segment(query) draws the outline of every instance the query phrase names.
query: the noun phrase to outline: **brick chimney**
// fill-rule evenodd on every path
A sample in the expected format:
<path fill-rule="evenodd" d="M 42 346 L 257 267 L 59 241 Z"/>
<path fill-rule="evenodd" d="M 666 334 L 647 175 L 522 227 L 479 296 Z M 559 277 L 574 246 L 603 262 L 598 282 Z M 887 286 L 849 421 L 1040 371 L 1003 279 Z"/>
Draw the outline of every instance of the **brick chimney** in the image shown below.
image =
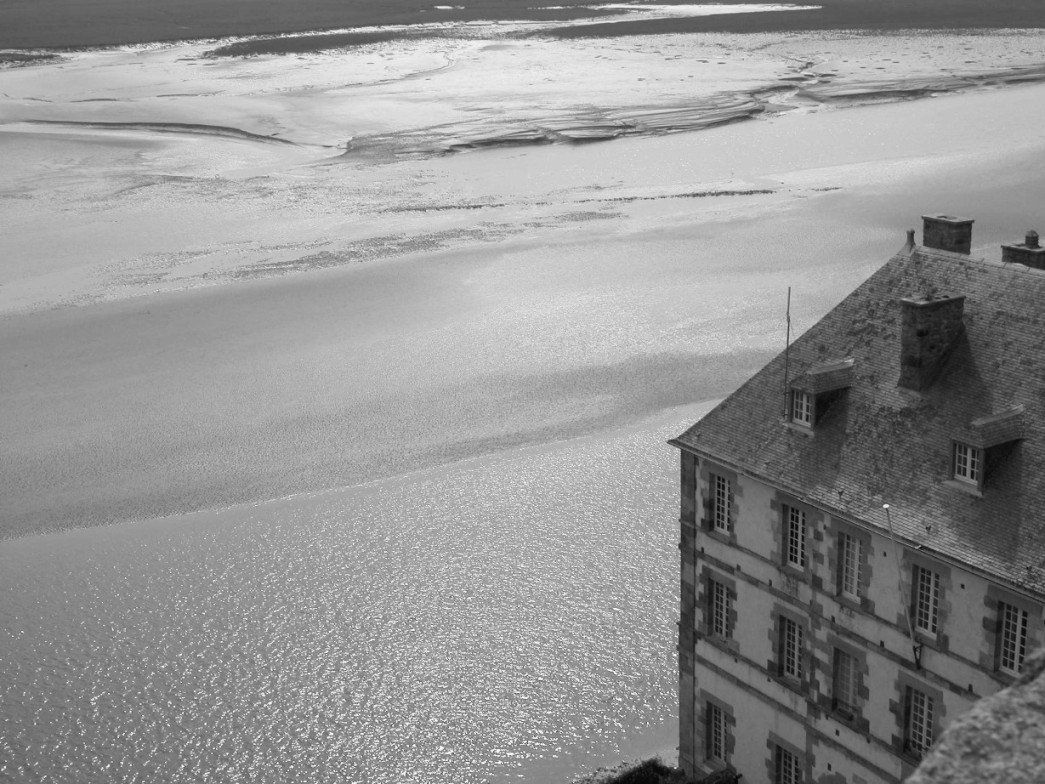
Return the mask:
<path fill-rule="evenodd" d="M 969 254 L 971 249 L 971 235 L 973 220 L 965 218 L 946 215 L 923 215 L 923 246 L 930 248 Z"/>
<path fill-rule="evenodd" d="M 1045 269 L 1045 249 L 1040 246 L 1038 233 L 1034 230 L 1027 232 L 1024 244 L 1002 244 L 1002 261 L 1006 263 L 1017 263 L 1037 269 Z"/>
<path fill-rule="evenodd" d="M 937 378 L 964 329 L 963 320 L 964 296 L 928 296 L 924 298 L 901 298 L 901 365 L 899 385 L 917 391 L 927 389 Z"/>

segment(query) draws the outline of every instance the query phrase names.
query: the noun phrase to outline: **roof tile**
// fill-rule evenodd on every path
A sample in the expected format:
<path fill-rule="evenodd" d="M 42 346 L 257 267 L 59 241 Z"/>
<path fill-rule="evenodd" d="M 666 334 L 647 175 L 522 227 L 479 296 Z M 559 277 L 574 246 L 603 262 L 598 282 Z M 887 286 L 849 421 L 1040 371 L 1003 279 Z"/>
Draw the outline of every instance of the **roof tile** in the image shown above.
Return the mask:
<path fill-rule="evenodd" d="M 779 355 L 706 416 L 673 441 L 675 445 L 724 462 L 825 509 L 885 529 L 884 503 L 890 504 L 896 534 L 1030 590 L 1045 590 L 1045 271 L 916 246 L 907 246 L 790 346 L 790 379 L 804 379 L 831 358 L 851 357 L 850 387 L 817 424 L 813 439 L 784 425 L 785 356 Z M 942 290 L 965 296 L 964 328 L 935 383 L 920 392 L 897 386 L 900 373 L 900 299 Z M 974 431 L 991 440 L 1007 428 L 1020 435 L 986 478 L 981 497 L 955 488 L 951 478 L 952 441 L 956 433 Z"/>

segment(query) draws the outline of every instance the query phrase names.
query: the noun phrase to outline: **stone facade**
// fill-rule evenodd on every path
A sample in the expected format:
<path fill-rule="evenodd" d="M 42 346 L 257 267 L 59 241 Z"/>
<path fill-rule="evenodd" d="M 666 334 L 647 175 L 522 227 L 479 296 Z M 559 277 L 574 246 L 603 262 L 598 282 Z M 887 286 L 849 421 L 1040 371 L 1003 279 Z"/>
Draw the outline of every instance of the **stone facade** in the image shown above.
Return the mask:
<path fill-rule="evenodd" d="M 1024 243 L 1002 244 L 1002 261 L 1006 263 L 1016 263 L 1039 269 L 1045 269 L 1045 248 L 1041 247 L 1038 232 L 1031 231 L 1026 234 Z"/>
<path fill-rule="evenodd" d="M 744 775 L 744 782 L 776 782 L 765 766 L 776 763 L 765 744 L 798 750 L 807 782 L 899 782 L 911 773 L 921 756 L 908 747 L 907 690 L 913 688 L 932 698 L 931 732 L 937 738 L 952 716 L 962 715 L 978 699 L 1014 681 L 999 665 L 998 608 L 1003 602 L 1027 610 L 1027 648 L 1045 643 L 1041 598 L 1000 586 L 958 565 L 926 555 L 917 545 L 897 541 L 860 521 L 806 507 L 806 567 L 787 564 L 783 509 L 803 505 L 799 499 L 704 457 L 682 454 L 682 615 L 679 632 L 681 729 L 680 764 L 691 774 L 706 773 L 728 764 Z M 916 566 L 939 575 L 935 633 L 916 629 L 912 641 L 906 620 L 915 591 L 912 581 Z M 734 477 L 736 508 L 733 536 L 713 531 L 708 520 L 709 477 L 724 474 Z M 730 707 L 726 759 L 708 759 L 706 716 L 710 701 Z M 728 587 L 729 634 L 725 636 L 711 633 L 708 579 Z M 781 621 L 793 622 L 802 634 L 798 676 L 784 672 Z M 840 653 L 850 658 L 852 687 L 841 701 L 835 668 Z M 856 553 L 856 581 L 843 580 L 843 571 L 853 567 Z"/>

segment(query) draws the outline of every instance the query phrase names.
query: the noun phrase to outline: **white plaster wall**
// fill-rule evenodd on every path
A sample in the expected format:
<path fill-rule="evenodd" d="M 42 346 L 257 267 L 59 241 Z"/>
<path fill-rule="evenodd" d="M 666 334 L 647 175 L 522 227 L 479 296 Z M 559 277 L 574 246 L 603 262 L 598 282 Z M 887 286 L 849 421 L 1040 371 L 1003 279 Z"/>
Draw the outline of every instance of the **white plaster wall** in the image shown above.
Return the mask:
<path fill-rule="evenodd" d="M 897 689 L 897 678 L 898 668 L 896 664 L 883 656 L 869 653 L 868 658 L 867 688 L 869 693 L 862 711 L 863 716 L 868 719 L 870 734 L 888 745 L 893 736 L 899 734 L 899 726 L 895 714 L 890 711 L 890 702 L 895 702 L 900 699 Z M 884 758 L 879 764 L 886 765 Z"/>
<path fill-rule="evenodd" d="M 836 599 L 834 565 L 827 556 L 835 532 L 828 530 L 823 541 L 813 541 L 813 527 L 808 531 L 810 550 L 823 553 L 823 564 L 810 560 L 810 575 L 821 578 L 823 590 L 813 590 L 812 581 L 797 580 L 777 561 L 781 549 L 776 490 L 742 475 L 736 479 L 736 547 L 701 530 L 697 546 L 730 568 L 735 568 L 737 621 L 733 632 L 740 658 L 701 642 L 697 651 L 765 697 L 761 698 L 722 677 L 698 670 L 698 684 L 734 707 L 738 722 L 736 766 L 749 782 L 764 781 L 768 732 L 776 733 L 799 748 L 805 748 L 805 725 L 772 708 L 775 703 L 803 716 L 806 712 L 806 695 L 799 695 L 760 670 L 775 656 L 771 635 L 774 613 L 784 601 L 769 589 L 791 596 L 807 606 L 812 599 L 821 605 L 825 617 L 822 629 L 809 635 L 809 645 L 818 642 L 817 679 L 825 696 L 831 691 L 829 634 L 835 634 L 865 652 L 868 668 L 865 685 L 869 693 L 861 712 L 876 743 L 829 716 L 817 722 L 818 728 L 877 767 L 899 776 L 900 761 L 889 749 L 893 736 L 903 733 L 890 706 L 904 699 L 897 686 L 902 661 L 914 662 L 905 613 L 910 600 L 911 562 L 904 559 L 904 544 L 893 544 L 887 532 L 869 531 L 870 543 L 865 554 L 872 575 L 867 597 L 875 604 L 872 616 Z M 988 580 L 949 563 L 950 577 L 943 596 L 946 612 L 940 632 L 948 636 L 948 652 L 937 652 L 926 645 L 922 650 L 922 672 L 903 668 L 942 694 L 942 718 L 944 727 L 969 708 L 975 698 L 996 692 L 1005 681 L 980 667 L 981 658 L 993 657 L 994 635 L 984 629 Z M 831 744 L 821 744 L 824 758 L 817 757 L 817 775 L 826 774 L 829 760 L 835 773 L 854 765 L 841 750 L 827 752 Z M 1045 637 L 1040 605 L 1030 618 L 1029 651 Z M 917 556 L 932 559 L 931 553 L 922 549 Z M 828 516 L 824 518 L 825 529 L 832 529 Z M 745 577 L 759 582 L 753 586 Z"/>
<path fill-rule="evenodd" d="M 901 595 L 900 584 L 900 573 L 897 567 L 897 553 L 902 557 L 901 545 L 895 545 L 886 537 L 872 533 L 872 552 L 869 562 L 872 569 L 873 579 L 869 589 L 869 595 L 875 604 L 875 615 L 891 623 L 905 623 L 901 618 L 904 612 L 904 602 Z"/>
<path fill-rule="evenodd" d="M 951 608 L 946 624 L 951 653 L 977 663 L 982 652 L 988 651 L 993 652 L 993 640 L 986 640 L 987 634 L 983 627 L 983 621 L 986 614 L 987 581 L 978 576 L 951 568 L 952 579 L 947 598 Z"/>
<path fill-rule="evenodd" d="M 743 581 L 738 581 L 737 622 L 734 637 L 739 644 L 739 653 L 746 658 L 764 666 L 772 654 L 770 637 L 771 615 L 771 601 L 764 591 Z"/>
<path fill-rule="evenodd" d="M 737 495 L 738 515 L 736 530 L 737 542 L 739 546 L 750 550 L 765 558 L 769 558 L 775 546 L 773 530 L 776 514 L 770 505 L 775 493 L 771 488 L 762 483 L 740 475 L 737 482 L 742 491 Z"/>
<path fill-rule="evenodd" d="M 821 741 L 813 745 L 814 764 L 813 769 L 814 781 L 826 776 L 842 774 L 850 784 L 856 781 L 855 776 L 860 776 L 869 784 L 878 784 L 881 779 L 877 772 L 849 754 L 831 744 Z M 850 739 L 846 737 L 847 728 L 842 727 L 840 739 L 851 748 L 867 747 L 861 750 L 862 756 L 897 778 L 900 774 L 900 766 L 891 755 L 877 749 L 860 736 Z"/>
<path fill-rule="evenodd" d="M 700 687 L 733 707 L 737 721 L 734 729 L 735 753 L 730 761 L 734 768 L 743 775 L 744 784 L 768 784 L 766 763 L 769 757 L 768 739 L 771 732 L 801 749 L 805 748 L 805 725 L 777 710 L 773 710 L 770 704 L 730 681 L 712 672 L 707 672 L 702 678 Z"/>

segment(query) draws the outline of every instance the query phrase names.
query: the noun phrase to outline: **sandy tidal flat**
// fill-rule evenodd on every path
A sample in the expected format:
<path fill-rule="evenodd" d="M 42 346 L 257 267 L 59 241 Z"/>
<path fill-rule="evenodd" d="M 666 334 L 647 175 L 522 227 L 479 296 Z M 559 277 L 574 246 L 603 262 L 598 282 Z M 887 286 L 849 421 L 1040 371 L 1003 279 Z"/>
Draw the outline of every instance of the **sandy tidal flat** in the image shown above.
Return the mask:
<path fill-rule="evenodd" d="M 486 183 L 459 171 L 473 166 L 441 157 L 450 151 L 663 136 L 750 118 L 766 121 L 779 113 L 821 112 L 858 103 L 888 101 L 1041 79 L 1045 40 L 1034 31 L 983 34 L 911 33 L 902 35 L 798 34 L 649 36 L 567 41 L 517 37 L 542 25 L 477 25 L 441 28 L 443 35 L 303 55 L 214 58 L 214 42 L 132 47 L 67 54 L 57 63 L 0 71 L 0 140 L 7 163 L 0 196 L 6 231 L 0 281 L 0 313 L 24 313 L 56 306 L 114 299 L 487 242 L 575 225 L 579 215 L 612 215 L 611 199 L 704 192 L 764 190 L 748 149 L 730 150 L 729 165 L 684 153 L 680 175 L 652 183 L 615 175 L 620 159 L 633 160 L 642 146 L 604 146 L 570 155 L 586 168 L 565 179 L 530 150 L 523 177 L 499 175 L 505 155 L 486 156 Z M 801 129 L 784 130 L 770 166 L 778 172 L 807 166 Z M 858 139 L 846 155 L 855 160 L 876 156 L 874 140 Z M 651 147 L 649 166 L 659 171 L 660 152 Z"/>
<path fill-rule="evenodd" d="M 3 222 L 0 310 L 4 343 L 3 518 L 8 533 L 143 518 L 358 482 L 510 446 L 583 433 L 675 405 L 724 394 L 779 346 L 779 302 L 792 284 L 810 322 L 892 252 L 920 211 L 939 209 L 975 214 L 1032 203 L 1011 194 L 985 200 L 1000 170 L 1025 180 L 1022 163 L 1040 152 L 1038 87 L 1012 87 L 1013 73 L 1034 81 L 1045 44 L 1035 31 L 981 34 L 674 36 L 558 41 L 516 35 L 541 26 L 471 25 L 455 34 L 295 56 L 209 57 L 215 42 L 133 47 L 65 54 L 58 62 L 0 71 L 0 143 L 7 163 L 0 194 Z M 585 145 L 578 137 L 607 132 L 620 137 Z M 1007 217 L 996 230 L 1024 223 Z"/>

